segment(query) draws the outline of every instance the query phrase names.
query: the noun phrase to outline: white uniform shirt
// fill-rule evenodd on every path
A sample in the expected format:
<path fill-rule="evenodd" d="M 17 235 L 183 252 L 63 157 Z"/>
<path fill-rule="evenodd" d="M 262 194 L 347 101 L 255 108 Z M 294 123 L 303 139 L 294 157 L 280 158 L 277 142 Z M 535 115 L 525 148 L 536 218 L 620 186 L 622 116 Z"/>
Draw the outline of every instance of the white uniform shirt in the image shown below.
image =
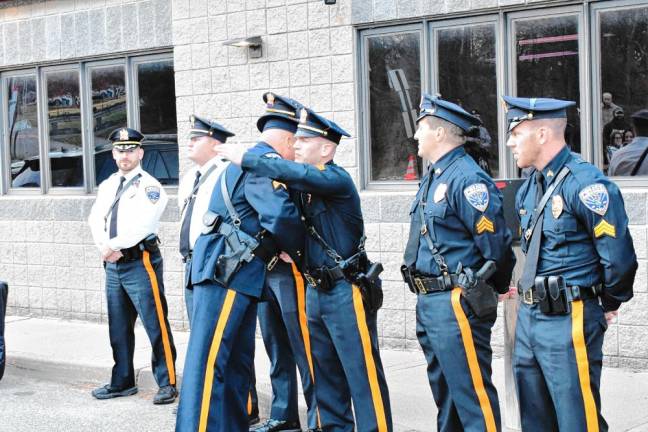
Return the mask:
<path fill-rule="evenodd" d="M 192 191 L 196 176 L 197 171 L 201 171 L 201 179 L 210 168 L 215 165 L 216 167 L 209 175 L 200 186 L 196 194 L 191 220 L 189 242 L 192 251 L 198 237 L 200 236 L 203 224 L 203 215 L 207 212 L 213 189 L 215 186 L 220 175 L 228 165 L 230 163 L 222 161 L 218 156 L 205 163 L 202 167 L 195 166 L 186 173 L 180 182 L 178 190 L 178 204 L 181 212 L 180 219 L 181 219 L 180 226 L 182 226 L 186 210 L 185 201 L 189 199 Z"/>
<path fill-rule="evenodd" d="M 107 214 L 114 200 L 120 181 L 121 173 L 117 172 L 100 184 L 88 221 L 94 241 L 99 249 L 106 245 L 116 251 L 134 246 L 151 234 L 157 234 L 160 218 L 168 202 L 168 198 L 165 191 L 157 180 L 139 166 L 125 175 L 124 188 L 136 174 L 141 174 L 140 178 L 129 185 L 124 191 L 119 200 L 117 218 L 117 236 L 109 240 L 110 220 L 112 214 Z"/>

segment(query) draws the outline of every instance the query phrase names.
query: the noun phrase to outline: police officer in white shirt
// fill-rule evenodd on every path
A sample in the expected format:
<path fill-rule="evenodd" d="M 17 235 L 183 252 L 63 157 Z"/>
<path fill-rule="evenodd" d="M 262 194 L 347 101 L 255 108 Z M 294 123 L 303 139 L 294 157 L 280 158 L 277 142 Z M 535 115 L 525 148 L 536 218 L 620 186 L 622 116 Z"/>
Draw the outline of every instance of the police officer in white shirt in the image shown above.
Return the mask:
<path fill-rule="evenodd" d="M 110 342 L 113 350 L 114 365 L 110 383 L 93 391 L 92 395 L 98 399 L 108 399 L 137 393 L 133 361 L 135 340 L 134 325 L 138 314 L 146 330 L 153 349 L 152 368 L 159 390 L 153 399 L 153 404 L 164 404 L 173 402 L 177 396 L 175 366 L 176 352 L 167 316 L 168 311 L 163 284 L 163 263 L 159 248 L 157 235 L 160 219 L 168 200 L 166 193 L 157 180 L 139 166 L 145 152 L 141 146 L 144 136 L 134 129 L 121 128 L 112 132 L 109 138 L 113 145 L 113 155 L 119 171 L 100 184 L 88 221 L 96 244 L 102 256 L 106 273 L 106 284 Z"/>
<path fill-rule="evenodd" d="M 193 306 L 193 291 L 190 279 L 190 262 L 195 241 L 201 233 L 203 225 L 202 218 L 207 211 L 213 189 L 221 173 L 229 163 L 216 156 L 215 146 L 226 142 L 227 138 L 235 135 L 213 120 L 207 120 L 191 114 L 190 121 L 190 141 L 188 147 L 188 156 L 195 164 L 181 180 L 178 191 L 178 201 L 181 207 L 180 253 L 186 266 L 185 271 L 185 300 L 189 321 L 191 326 Z"/>

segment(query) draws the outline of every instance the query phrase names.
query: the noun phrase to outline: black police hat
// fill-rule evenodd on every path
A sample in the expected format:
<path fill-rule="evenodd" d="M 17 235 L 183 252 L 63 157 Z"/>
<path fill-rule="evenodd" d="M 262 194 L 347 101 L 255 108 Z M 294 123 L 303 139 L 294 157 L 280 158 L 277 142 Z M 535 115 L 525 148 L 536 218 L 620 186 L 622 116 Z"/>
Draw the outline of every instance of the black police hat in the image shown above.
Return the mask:
<path fill-rule="evenodd" d="M 503 96 L 504 105 L 509 133 L 518 125 L 526 120 L 565 118 L 567 117 L 567 108 L 575 105 L 575 101 L 571 101 L 549 98 L 535 98 L 519 97 Z"/>
<path fill-rule="evenodd" d="M 263 99 L 266 104 L 265 114 L 258 119 L 257 124 L 258 131 L 262 132 L 266 129 L 275 128 L 286 130 L 293 133 L 297 130 L 298 114 L 303 105 L 292 98 L 277 95 L 271 92 L 268 92 L 263 95 Z"/>
<path fill-rule="evenodd" d="M 300 111 L 300 120 L 295 137 L 316 137 L 321 136 L 338 145 L 343 135 L 349 137 L 351 135 L 334 122 L 323 117 L 308 108 L 302 108 Z"/>
<path fill-rule="evenodd" d="M 420 111 L 417 120 L 418 121 L 427 116 L 433 116 L 447 121 L 455 125 L 467 133 L 472 131 L 474 128 L 479 126 L 481 122 L 477 117 L 469 113 L 460 106 L 451 102 L 444 100 L 437 96 L 433 96 L 423 93 L 419 109 Z"/>
<path fill-rule="evenodd" d="M 119 150 L 128 150 L 137 147 L 141 146 L 142 142 L 144 139 L 144 135 L 138 131 L 134 129 L 124 127 L 124 128 L 115 129 L 109 136 L 109 141 L 111 141 L 113 148 L 117 148 Z"/>
<path fill-rule="evenodd" d="M 236 136 L 231 132 L 218 123 L 213 120 L 208 120 L 192 114 L 190 117 L 190 127 L 189 134 L 190 138 L 204 136 L 209 136 L 223 143 L 225 143 L 228 137 Z"/>

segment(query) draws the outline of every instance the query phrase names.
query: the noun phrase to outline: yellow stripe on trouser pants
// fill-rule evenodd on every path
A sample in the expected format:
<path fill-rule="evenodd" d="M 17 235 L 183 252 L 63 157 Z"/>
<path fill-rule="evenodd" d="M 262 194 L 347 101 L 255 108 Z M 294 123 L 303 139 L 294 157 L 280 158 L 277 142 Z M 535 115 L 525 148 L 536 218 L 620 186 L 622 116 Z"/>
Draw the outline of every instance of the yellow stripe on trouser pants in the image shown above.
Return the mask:
<path fill-rule="evenodd" d="M 303 339 L 305 352 L 309 366 L 312 383 L 315 385 L 315 380 L 313 363 L 310 340 L 310 335 L 307 324 L 307 319 L 305 301 L 305 285 L 304 280 L 295 263 L 291 263 L 291 266 L 295 282 L 297 303 L 300 328 Z M 321 427 L 321 421 L 320 419 L 319 408 L 316 408 L 318 427 Z"/>
<path fill-rule="evenodd" d="M 248 392 L 247 409 L 247 413 L 249 417 L 252 413 L 252 396 L 251 392 Z"/>
<path fill-rule="evenodd" d="M 368 378 L 379 432 L 385 432 L 388 430 L 381 391 L 378 381 L 376 365 L 373 357 L 371 341 L 366 319 L 364 307 L 360 290 L 357 286 L 352 285 L 353 293 L 353 302 L 364 355 Z"/>
<path fill-rule="evenodd" d="M 572 336 L 579 378 L 584 405 L 587 428 L 587 432 L 598 432 L 599 430 L 597 410 L 593 394 L 591 389 L 588 358 L 584 334 L 584 306 L 582 300 L 572 302 Z"/>
<path fill-rule="evenodd" d="M 205 380 L 201 405 L 199 425 L 198 432 L 204 432 L 207 430 L 207 422 L 209 413 L 215 366 L 224 331 L 236 296 L 236 291 L 228 290 L 217 323 L 206 363 Z"/>
<path fill-rule="evenodd" d="M 491 404 L 485 389 L 473 340 L 471 327 L 461 305 L 461 288 L 453 288 L 451 295 L 451 301 L 454 313 L 458 323 L 464 347 L 474 389 L 477 395 L 484 418 L 487 432 L 496 432 L 497 429 Z"/>
<path fill-rule="evenodd" d="M 143 251 L 143 262 L 151 283 L 161 333 L 166 364 L 169 376 L 169 383 L 174 386 L 176 383 L 174 364 L 169 338 L 168 331 L 165 321 L 164 312 L 162 306 L 157 276 L 152 266 L 149 251 Z"/>

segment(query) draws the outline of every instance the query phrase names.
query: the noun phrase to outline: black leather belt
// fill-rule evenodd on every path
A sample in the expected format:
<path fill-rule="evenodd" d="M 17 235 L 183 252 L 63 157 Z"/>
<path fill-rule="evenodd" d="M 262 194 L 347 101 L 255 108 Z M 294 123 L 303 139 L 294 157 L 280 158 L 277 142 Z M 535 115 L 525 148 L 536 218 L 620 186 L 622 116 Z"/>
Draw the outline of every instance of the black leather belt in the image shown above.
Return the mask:
<path fill-rule="evenodd" d="M 187 262 L 191 261 L 192 257 L 192 251 L 189 251 L 187 255 L 182 257 L 182 262 L 186 264 Z"/>
<path fill-rule="evenodd" d="M 411 279 L 414 281 L 414 289 L 417 294 L 427 294 L 435 292 L 447 291 L 451 290 L 458 285 L 458 278 L 456 274 L 448 275 L 450 283 L 448 283 L 448 278 L 443 276 L 434 277 L 424 276 L 415 276 Z"/>
<path fill-rule="evenodd" d="M 345 278 L 343 270 L 338 266 L 332 268 L 322 267 L 316 269 L 310 270 L 304 273 L 304 277 L 311 286 L 316 287 L 323 287 L 323 283 L 326 284 L 330 283 L 331 284 Z M 324 287 L 325 288 L 331 288 L 329 287 Z"/>
<path fill-rule="evenodd" d="M 268 271 L 271 271 L 275 266 L 279 259 L 278 254 L 278 248 L 272 237 L 268 235 L 269 236 L 262 236 L 259 240 L 259 245 L 255 248 L 253 252 L 255 256 L 261 259 L 266 265 Z"/>
<path fill-rule="evenodd" d="M 570 297 L 570 301 L 576 301 L 597 298 L 602 288 L 601 283 L 596 285 L 587 287 L 573 286 L 567 286 L 567 293 Z M 519 287 L 518 292 L 522 302 L 528 305 L 532 305 L 540 302 L 536 288 L 531 288 L 523 292 Z"/>
<path fill-rule="evenodd" d="M 143 248 L 141 248 L 141 242 L 129 248 L 121 249 L 122 257 L 117 261 L 120 263 L 138 261 L 142 256 L 143 252 Z"/>

